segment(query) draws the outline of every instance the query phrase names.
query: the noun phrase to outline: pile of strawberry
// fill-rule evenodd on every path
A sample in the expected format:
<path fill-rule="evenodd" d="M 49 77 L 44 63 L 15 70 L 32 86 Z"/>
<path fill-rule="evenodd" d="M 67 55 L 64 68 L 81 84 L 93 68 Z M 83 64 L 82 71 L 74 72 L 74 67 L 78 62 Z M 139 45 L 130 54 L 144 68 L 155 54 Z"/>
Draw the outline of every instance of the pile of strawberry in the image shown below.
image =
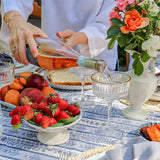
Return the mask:
<path fill-rule="evenodd" d="M 44 96 L 41 97 L 41 101 L 39 104 L 35 103 L 32 103 L 26 104 L 23 106 L 18 106 L 13 109 L 9 114 L 10 117 L 12 117 L 11 122 L 13 129 L 18 129 L 21 127 L 23 120 L 22 122 L 23 119 L 34 125 L 40 126 L 45 129 L 45 128 L 50 127 L 56 127 L 66 125 L 75 121 L 78 117 L 80 113 L 79 105 L 75 103 L 73 103 L 69 104 L 66 99 L 61 99 L 57 92 Z"/>

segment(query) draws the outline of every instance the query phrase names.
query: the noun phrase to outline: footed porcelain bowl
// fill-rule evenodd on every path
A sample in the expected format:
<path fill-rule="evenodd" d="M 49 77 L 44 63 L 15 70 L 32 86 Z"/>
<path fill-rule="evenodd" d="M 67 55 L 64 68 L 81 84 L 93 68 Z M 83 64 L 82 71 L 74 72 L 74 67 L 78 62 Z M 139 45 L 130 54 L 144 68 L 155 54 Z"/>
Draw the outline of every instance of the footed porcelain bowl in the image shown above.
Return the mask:
<path fill-rule="evenodd" d="M 72 127 L 74 125 L 81 119 L 82 115 L 82 109 L 77 120 L 69 124 L 63 126 L 55 127 L 49 127 L 45 129 L 41 128 L 43 127 L 37 126 L 26 121 L 25 122 L 25 123 L 34 128 L 38 131 L 37 138 L 41 143 L 48 145 L 58 145 L 66 142 L 66 140 L 67 142 L 70 136 L 70 132 L 69 134 L 68 128 Z"/>

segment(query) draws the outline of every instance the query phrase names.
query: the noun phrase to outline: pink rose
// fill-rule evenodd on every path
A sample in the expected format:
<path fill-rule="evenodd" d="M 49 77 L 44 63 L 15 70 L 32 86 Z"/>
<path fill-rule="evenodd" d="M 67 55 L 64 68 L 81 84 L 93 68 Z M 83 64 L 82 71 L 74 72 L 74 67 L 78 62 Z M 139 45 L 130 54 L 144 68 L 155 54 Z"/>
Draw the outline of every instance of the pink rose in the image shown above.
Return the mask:
<path fill-rule="evenodd" d="M 117 3 L 117 6 L 120 11 L 125 10 L 127 6 L 127 3 L 123 3 L 119 2 L 121 3 Z"/>
<path fill-rule="evenodd" d="M 112 10 L 109 15 L 110 19 L 115 18 L 121 19 L 122 17 L 117 10 L 116 12 L 115 9 L 112 9 Z M 110 24 L 113 25 L 113 24 L 110 20 Z"/>
<path fill-rule="evenodd" d="M 135 0 L 128 0 L 128 4 L 131 4 L 135 2 Z"/>

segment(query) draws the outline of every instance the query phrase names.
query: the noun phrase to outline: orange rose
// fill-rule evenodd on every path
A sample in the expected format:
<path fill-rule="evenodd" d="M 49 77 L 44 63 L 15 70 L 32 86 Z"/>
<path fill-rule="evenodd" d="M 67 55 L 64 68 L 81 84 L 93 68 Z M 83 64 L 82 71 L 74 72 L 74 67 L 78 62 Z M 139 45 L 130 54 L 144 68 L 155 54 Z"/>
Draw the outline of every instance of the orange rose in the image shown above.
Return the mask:
<path fill-rule="evenodd" d="M 134 32 L 136 30 L 140 28 L 142 28 L 146 27 L 149 23 L 149 19 L 147 17 L 143 18 L 142 17 L 137 10 L 133 9 L 134 10 L 125 12 L 125 24 L 128 26 L 123 26 L 120 28 L 123 33 L 127 34 L 130 32 L 128 31 Z"/>

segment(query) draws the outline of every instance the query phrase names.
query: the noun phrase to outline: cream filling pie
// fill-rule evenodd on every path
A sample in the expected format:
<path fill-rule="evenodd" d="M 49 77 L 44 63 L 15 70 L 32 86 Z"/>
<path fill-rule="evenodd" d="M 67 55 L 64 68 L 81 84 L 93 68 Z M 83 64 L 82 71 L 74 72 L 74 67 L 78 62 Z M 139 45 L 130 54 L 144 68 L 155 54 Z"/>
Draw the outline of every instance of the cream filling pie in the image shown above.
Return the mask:
<path fill-rule="evenodd" d="M 52 84 L 61 85 L 80 85 L 82 84 L 81 81 L 80 77 L 71 73 L 69 70 L 70 69 L 66 69 L 64 70 L 60 70 L 52 72 L 49 75 L 48 73 L 48 77 L 50 81 Z M 89 77 L 86 77 L 85 81 L 85 85 L 90 85 L 92 84 L 90 75 Z"/>

